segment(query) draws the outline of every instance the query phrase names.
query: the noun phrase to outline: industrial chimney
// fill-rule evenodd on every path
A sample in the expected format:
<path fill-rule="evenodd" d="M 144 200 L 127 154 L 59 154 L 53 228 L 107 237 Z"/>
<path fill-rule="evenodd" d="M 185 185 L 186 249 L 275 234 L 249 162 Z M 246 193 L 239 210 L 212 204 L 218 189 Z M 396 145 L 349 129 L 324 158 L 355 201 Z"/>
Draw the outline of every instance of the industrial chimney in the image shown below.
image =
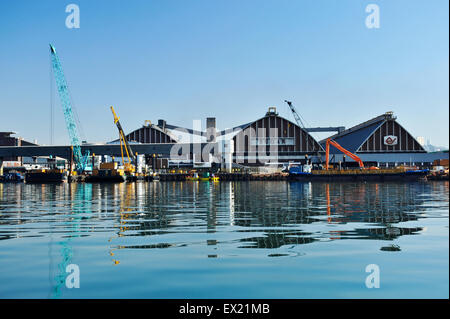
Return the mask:
<path fill-rule="evenodd" d="M 208 117 L 206 120 L 206 134 L 207 142 L 215 142 L 216 140 L 216 118 L 214 117 Z"/>

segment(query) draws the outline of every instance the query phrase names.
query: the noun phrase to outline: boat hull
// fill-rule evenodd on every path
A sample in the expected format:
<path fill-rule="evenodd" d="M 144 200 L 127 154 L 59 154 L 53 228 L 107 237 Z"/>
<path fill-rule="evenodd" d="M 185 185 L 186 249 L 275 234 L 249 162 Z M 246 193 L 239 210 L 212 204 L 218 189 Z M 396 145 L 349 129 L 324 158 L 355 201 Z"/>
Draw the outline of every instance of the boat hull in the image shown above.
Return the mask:
<path fill-rule="evenodd" d="M 200 181 L 210 181 L 215 182 L 219 181 L 219 177 L 209 177 L 207 178 L 200 178 Z"/>
<path fill-rule="evenodd" d="M 18 174 L 13 174 L 9 173 L 5 175 L 0 175 L 0 183 L 19 183 L 24 182 L 24 178 L 22 175 Z"/>
<path fill-rule="evenodd" d="M 219 177 L 208 177 L 202 178 L 204 177 L 186 177 L 186 181 L 211 181 L 215 182 L 219 181 Z"/>
<path fill-rule="evenodd" d="M 126 180 L 125 176 L 121 175 L 109 175 L 111 176 L 105 175 L 90 175 L 92 176 L 88 176 L 85 178 L 85 182 L 92 183 L 99 183 L 103 182 L 110 183 L 121 183 L 126 181 Z"/>
<path fill-rule="evenodd" d="M 28 183 L 57 183 L 66 182 L 67 180 L 67 176 L 65 173 L 55 172 L 36 172 L 34 173 L 26 173 L 25 176 L 25 182 Z"/>
<path fill-rule="evenodd" d="M 421 170 L 419 171 L 393 172 L 394 173 L 354 173 L 338 174 L 340 173 L 332 174 L 316 174 L 312 173 L 294 174 L 289 175 L 289 180 L 298 181 L 317 181 L 330 182 L 349 181 L 356 182 L 371 181 L 375 182 L 396 181 L 415 181 L 422 180 L 426 179 L 428 172 L 427 170 Z"/>

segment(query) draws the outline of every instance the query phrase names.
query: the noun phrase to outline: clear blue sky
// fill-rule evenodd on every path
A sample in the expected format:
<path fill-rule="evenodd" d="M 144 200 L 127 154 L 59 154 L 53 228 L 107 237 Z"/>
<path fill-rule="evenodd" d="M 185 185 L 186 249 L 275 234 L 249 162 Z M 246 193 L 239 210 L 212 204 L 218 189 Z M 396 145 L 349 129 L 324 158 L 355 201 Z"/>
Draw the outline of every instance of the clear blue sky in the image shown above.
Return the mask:
<path fill-rule="evenodd" d="M 12 130 L 27 139 L 46 144 L 50 143 L 50 72 L 48 44 L 53 43 L 59 54 L 82 126 L 84 138 L 92 142 L 109 140 L 118 137 L 109 107 L 114 104 L 126 132 L 138 128 L 148 119 L 154 122 L 161 118 L 175 125 L 192 127 L 192 120 L 215 116 L 218 128 L 223 129 L 251 121 L 263 116 L 268 106 L 278 106 L 279 114 L 293 120 L 283 99 L 291 99 L 310 126 L 342 125 L 349 127 L 388 111 L 394 111 L 400 123 L 415 136 L 429 138 L 434 145 L 449 146 L 449 9 L 447 0 L 416 1 L 412 0 L 379 1 L 335 0 L 281 0 L 129 1 L 9 1 L 0 1 L 0 131 Z M 55 104 L 55 144 L 68 144 L 68 138 L 58 98 Z M 365 27 L 366 6 L 372 2 L 380 7 L 380 29 L 369 29 Z M 64 7 L 72 2 L 80 7 L 80 29 L 68 29 L 65 25 L 67 14 Z"/>

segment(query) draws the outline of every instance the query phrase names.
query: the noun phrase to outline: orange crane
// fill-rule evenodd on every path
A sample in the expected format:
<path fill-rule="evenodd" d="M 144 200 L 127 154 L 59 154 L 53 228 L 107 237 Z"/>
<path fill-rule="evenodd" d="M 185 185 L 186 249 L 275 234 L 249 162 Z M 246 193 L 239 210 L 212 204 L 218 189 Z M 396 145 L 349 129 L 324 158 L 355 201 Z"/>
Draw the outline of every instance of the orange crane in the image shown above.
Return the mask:
<path fill-rule="evenodd" d="M 361 169 L 364 169 L 364 165 L 361 159 L 356 155 L 347 150 L 340 145 L 335 141 L 328 138 L 326 141 L 326 170 L 328 170 L 329 166 L 329 152 L 330 144 L 332 145 L 351 158 L 358 163 Z"/>

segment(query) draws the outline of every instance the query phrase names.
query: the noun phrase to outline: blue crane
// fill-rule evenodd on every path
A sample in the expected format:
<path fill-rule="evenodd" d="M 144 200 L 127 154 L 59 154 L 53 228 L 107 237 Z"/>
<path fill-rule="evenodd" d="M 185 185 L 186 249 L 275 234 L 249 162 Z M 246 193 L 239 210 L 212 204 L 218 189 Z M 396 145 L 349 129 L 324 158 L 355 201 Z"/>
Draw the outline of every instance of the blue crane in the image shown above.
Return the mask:
<path fill-rule="evenodd" d="M 63 71 L 59 58 L 54 47 L 50 43 L 50 52 L 53 72 L 64 114 L 66 124 L 69 135 L 70 141 L 73 151 L 73 157 L 76 167 L 77 172 L 81 173 L 85 170 L 88 156 L 90 155 L 88 151 L 83 157 L 81 150 L 81 141 L 78 130 L 72 110 L 71 101 L 66 80 Z"/>

